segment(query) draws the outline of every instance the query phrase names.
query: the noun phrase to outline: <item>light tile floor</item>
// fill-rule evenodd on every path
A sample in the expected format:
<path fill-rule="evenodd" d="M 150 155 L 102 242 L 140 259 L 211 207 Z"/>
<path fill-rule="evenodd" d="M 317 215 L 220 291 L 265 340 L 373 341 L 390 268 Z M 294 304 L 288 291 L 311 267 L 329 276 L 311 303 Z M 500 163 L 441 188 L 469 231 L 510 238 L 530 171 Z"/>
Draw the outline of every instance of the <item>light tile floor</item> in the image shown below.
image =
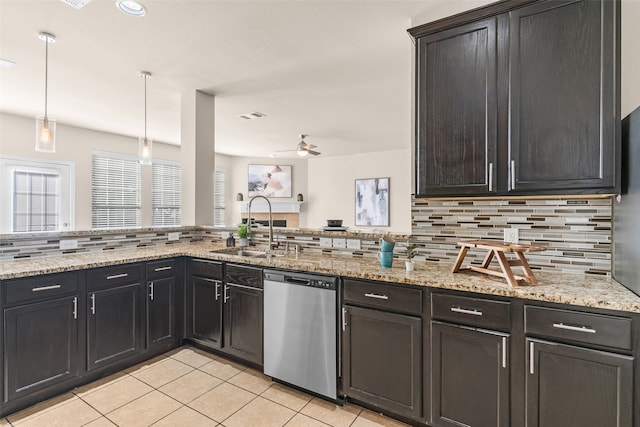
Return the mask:
<path fill-rule="evenodd" d="M 185 346 L 21 411 L 0 420 L 0 426 L 32 427 L 79 426 L 101 427 L 112 426 L 157 426 L 184 427 L 215 426 L 233 427 L 274 426 L 301 427 L 311 426 L 398 427 L 407 425 L 352 404 L 346 404 L 342 407 L 274 382 L 260 372 L 189 346 Z"/>

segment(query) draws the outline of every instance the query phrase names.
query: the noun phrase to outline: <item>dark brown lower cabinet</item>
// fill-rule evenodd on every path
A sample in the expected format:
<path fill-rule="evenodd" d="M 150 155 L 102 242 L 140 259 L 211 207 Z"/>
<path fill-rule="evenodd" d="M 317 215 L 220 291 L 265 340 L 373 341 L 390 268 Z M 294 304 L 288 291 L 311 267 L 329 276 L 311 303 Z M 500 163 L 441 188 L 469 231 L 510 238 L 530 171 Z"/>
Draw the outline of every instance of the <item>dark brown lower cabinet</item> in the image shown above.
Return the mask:
<path fill-rule="evenodd" d="M 79 305 L 76 295 L 4 309 L 4 367 L 6 390 L 4 401 L 10 401 L 52 386 L 77 376 L 79 371 L 79 344 L 77 310 Z"/>
<path fill-rule="evenodd" d="M 418 317 L 346 305 L 344 305 L 345 326 L 343 334 L 343 391 L 347 396 L 370 404 L 398 415 L 410 418 L 421 418 L 422 362 L 422 320 Z"/>
<path fill-rule="evenodd" d="M 434 426 L 442 426 L 509 427 L 509 401 L 510 381 L 508 357 L 509 351 L 509 334 L 435 322 L 431 323 L 432 340 L 431 354 L 432 366 L 432 422 Z"/>
<path fill-rule="evenodd" d="M 190 330 L 188 335 L 195 341 L 199 343 L 213 348 L 220 349 L 222 345 L 222 281 L 203 277 L 192 276 L 190 280 L 189 299 L 189 312 Z"/>
<path fill-rule="evenodd" d="M 147 349 L 165 344 L 169 344 L 175 340 L 175 329 L 176 324 L 175 311 L 175 289 L 176 281 L 174 277 L 168 277 L 147 282 Z"/>
<path fill-rule="evenodd" d="M 142 344 L 141 334 L 144 330 L 141 323 L 141 283 L 135 283 L 92 292 L 87 295 L 87 346 L 88 370 L 96 369 L 138 354 L 141 350 Z"/>
<path fill-rule="evenodd" d="M 224 335 L 223 351 L 251 363 L 258 365 L 263 365 L 263 289 L 232 283 L 224 283 Z"/>
<path fill-rule="evenodd" d="M 527 339 L 528 359 L 528 370 L 526 378 L 526 418 L 528 427 L 582 427 L 586 426 L 609 427 L 633 427 L 633 357 L 612 353 L 552 342 Z"/>

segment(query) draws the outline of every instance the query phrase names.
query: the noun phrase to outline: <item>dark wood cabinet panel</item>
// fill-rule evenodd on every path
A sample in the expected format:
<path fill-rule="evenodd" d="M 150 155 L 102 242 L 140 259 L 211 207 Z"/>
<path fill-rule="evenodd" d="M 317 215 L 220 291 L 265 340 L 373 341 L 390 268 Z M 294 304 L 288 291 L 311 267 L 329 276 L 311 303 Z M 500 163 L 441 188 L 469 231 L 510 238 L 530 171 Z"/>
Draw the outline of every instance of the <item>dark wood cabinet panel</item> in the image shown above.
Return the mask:
<path fill-rule="evenodd" d="M 147 348 L 165 344 L 169 344 L 175 340 L 176 329 L 175 300 L 175 295 L 176 281 L 174 277 L 168 277 L 147 282 Z"/>
<path fill-rule="evenodd" d="M 189 306 L 188 313 L 188 336 L 192 339 L 202 344 L 219 349 L 222 345 L 222 299 L 223 285 L 221 280 L 210 279 L 202 277 L 192 276 L 189 283 L 188 302 Z"/>
<path fill-rule="evenodd" d="M 88 370 L 96 369 L 138 354 L 141 350 L 142 344 L 141 336 L 143 332 L 141 320 L 141 283 L 135 283 L 113 288 L 92 292 L 87 295 L 87 342 Z"/>
<path fill-rule="evenodd" d="M 632 427 L 633 423 L 633 357 L 550 342 L 527 339 L 529 372 L 526 377 L 526 414 L 527 426 L 551 427 L 555 426 L 572 427 L 594 426 L 603 427 Z"/>
<path fill-rule="evenodd" d="M 605 189 L 612 191 L 616 185 L 616 142 L 619 138 L 619 113 L 615 93 L 616 54 L 615 16 L 616 1 L 548 1 L 517 9 L 510 13 L 510 130 L 510 191 Z"/>
<path fill-rule="evenodd" d="M 237 284 L 225 283 L 224 288 L 224 341 L 222 351 L 257 365 L 263 365 L 263 293 L 262 289 Z"/>
<path fill-rule="evenodd" d="M 432 367 L 432 401 L 433 425 L 445 427 L 470 426 L 505 427 L 509 426 L 509 412 L 510 375 L 508 359 L 509 351 L 509 335 L 502 333 L 432 322 L 432 345 L 431 349 Z"/>
<path fill-rule="evenodd" d="M 344 306 L 346 327 L 343 333 L 343 391 L 348 396 L 405 417 L 419 419 L 422 414 L 422 346 L 422 320 L 417 317 L 346 305 Z"/>
<path fill-rule="evenodd" d="M 5 386 L 4 402 L 10 401 L 30 394 L 70 379 L 78 375 L 79 367 L 78 300 L 77 295 L 4 309 L 4 360 Z"/>
<path fill-rule="evenodd" d="M 497 139 L 496 44 L 496 17 L 429 35 L 418 39 L 418 101 L 416 167 L 417 186 L 416 193 L 423 196 L 449 194 L 488 194 L 496 191 L 495 178 Z"/>
<path fill-rule="evenodd" d="M 459 15 L 409 30 L 416 38 L 416 197 L 614 193 L 620 191 L 620 2 L 615 0 L 507 1 Z"/>

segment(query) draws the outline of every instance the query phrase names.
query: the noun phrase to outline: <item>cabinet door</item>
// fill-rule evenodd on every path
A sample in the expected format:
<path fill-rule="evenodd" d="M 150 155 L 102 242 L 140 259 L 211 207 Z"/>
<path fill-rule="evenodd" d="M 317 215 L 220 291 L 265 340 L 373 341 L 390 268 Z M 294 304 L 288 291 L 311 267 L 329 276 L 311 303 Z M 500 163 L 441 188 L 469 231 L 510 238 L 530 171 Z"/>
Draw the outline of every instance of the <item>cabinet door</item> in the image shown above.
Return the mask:
<path fill-rule="evenodd" d="M 618 25 L 615 10 L 620 5 L 617 1 L 573 0 L 542 2 L 510 12 L 510 141 L 509 190 L 516 192 L 593 189 L 612 192 L 616 185 L 616 153 L 619 149 L 619 108 L 616 72 L 619 60 L 616 51 L 619 47 L 615 29 Z"/>
<path fill-rule="evenodd" d="M 496 17 L 483 21 L 440 32 L 418 39 L 418 118 L 416 161 L 417 196 L 492 194 L 496 192 L 497 115 L 496 70 Z"/>
<path fill-rule="evenodd" d="M 421 330 L 421 318 L 350 306 L 344 306 L 344 311 L 346 326 L 343 333 L 343 379 L 344 393 L 348 396 L 403 416 L 417 418 L 421 416 L 422 383 Z"/>
<path fill-rule="evenodd" d="M 526 378 L 526 412 L 527 426 L 553 427 L 557 426 L 570 427 L 596 426 L 601 427 L 632 427 L 633 409 L 633 358 L 617 354 L 531 339 L 527 339 L 528 352 L 528 372 Z"/>
<path fill-rule="evenodd" d="M 258 365 L 263 365 L 263 290 L 242 285 L 226 283 L 224 287 L 224 344 L 222 350 L 230 354 Z"/>
<path fill-rule="evenodd" d="M 171 277 L 170 278 L 158 279 L 147 283 L 147 347 L 171 343 L 175 338 L 175 278 Z"/>
<path fill-rule="evenodd" d="M 222 281 L 199 277 L 192 277 L 191 280 L 189 300 L 190 308 L 189 318 L 190 320 L 190 326 L 189 337 L 202 344 L 219 349 L 222 345 Z"/>
<path fill-rule="evenodd" d="M 434 426 L 450 426 L 509 427 L 509 388 L 510 381 L 508 357 L 509 338 L 507 334 L 432 322 L 432 404 L 433 418 L 432 422 Z"/>
<path fill-rule="evenodd" d="M 140 296 L 141 284 L 137 283 L 109 289 L 92 292 L 87 295 L 88 318 L 87 323 L 88 370 L 99 368 L 137 354 L 141 350 L 142 341 L 140 336 L 142 331 L 140 318 L 141 312 Z"/>
<path fill-rule="evenodd" d="M 79 344 L 77 310 L 78 302 L 77 295 L 5 309 L 4 314 L 5 341 L 4 346 L 5 351 L 4 366 L 6 389 L 4 400 L 9 401 L 51 386 L 76 376 L 79 370 L 78 349 Z"/>

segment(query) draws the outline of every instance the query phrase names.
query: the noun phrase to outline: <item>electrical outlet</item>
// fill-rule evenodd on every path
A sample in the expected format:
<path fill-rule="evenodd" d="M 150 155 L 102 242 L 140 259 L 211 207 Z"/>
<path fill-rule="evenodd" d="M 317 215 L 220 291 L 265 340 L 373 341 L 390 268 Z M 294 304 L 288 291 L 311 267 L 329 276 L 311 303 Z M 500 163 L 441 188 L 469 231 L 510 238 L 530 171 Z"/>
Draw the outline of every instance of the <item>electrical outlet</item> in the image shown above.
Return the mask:
<path fill-rule="evenodd" d="M 66 239 L 64 240 L 60 240 L 59 243 L 59 248 L 62 250 L 76 249 L 78 246 L 78 240 L 76 239 Z"/>
<path fill-rule="evenodd" d="M 321 237 L 319 243 L 320 243 L 320 247 L 327 248 L 331 248 L 333 243 L 331 238 L 327 238 Z"/>
<path fill-rule="evenodd" d="M 508 228 L 504 229 L 504 242 L 513 243 L 519 243 L 519 229 L 514 227 L 515 228 Z"/>
<path fill-rule="evenodd" d="M 347 239 L 347 248 L 351 249 L 360 250 L 361 248 L 361 241 L 358 239 Z"/>
<path fill-rule="evenodd" d="M 169 241 L 175 241 L 179 240 L 180 236 L 180 232 L 171 232 L 167 234 L 168 240 Z"/>
<path fill-rule="evenodd" d="M 345 238 L 334 238 L 333 241 L 333 248 L 345 248 L 347 247 L 347 243 Z"/>

